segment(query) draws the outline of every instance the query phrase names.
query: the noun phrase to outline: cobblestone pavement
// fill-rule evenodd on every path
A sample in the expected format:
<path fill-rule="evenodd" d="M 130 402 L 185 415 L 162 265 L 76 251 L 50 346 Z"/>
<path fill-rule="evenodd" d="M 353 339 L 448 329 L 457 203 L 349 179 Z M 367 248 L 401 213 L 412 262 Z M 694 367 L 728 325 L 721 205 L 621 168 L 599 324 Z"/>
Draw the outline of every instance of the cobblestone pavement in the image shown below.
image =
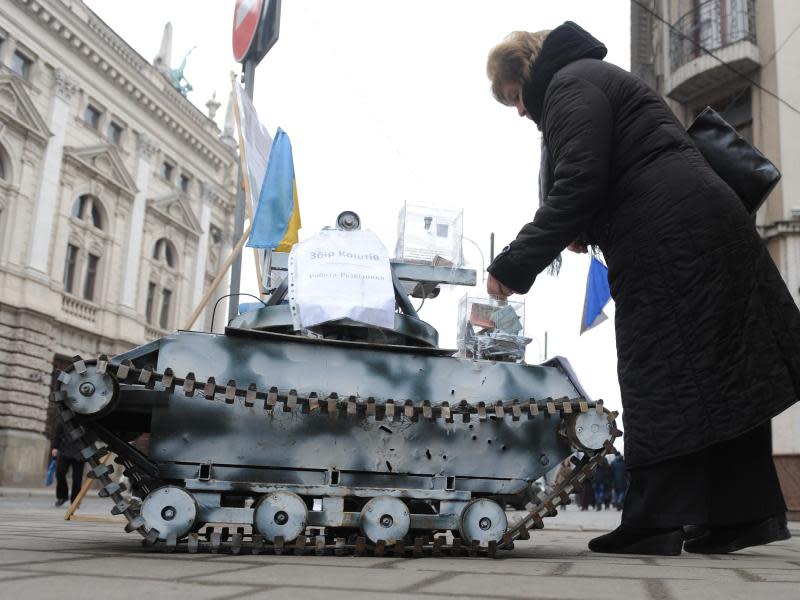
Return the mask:
<path fill-rule="evenodd" d="M 124 534 L 121 524 L 63 521 L 63 508 L 53 508 L 50 494 L 28 494 L 0 488 L 0 597 L 9 599 L 122 598 L 183 598 L 200 599 L 257 598 L 325 599 L 500 598 L 667 600 L 800 599 L 800 527 L 793 525 L 794 539 L 728 556 L 632 557 L 591 554 L 585 546 L 596 530 L 615 527 L 620 514 L 614 511 L 582 512 L 571 506 L 556 518 L 545 521 L 548 526 L 499 560 L 468 558 L 410 559 L 349 557 L 156 554 L 142 547 L 137 536 Z M 90 497 L 79 514 L 108 516 L 109 502 Z"/>

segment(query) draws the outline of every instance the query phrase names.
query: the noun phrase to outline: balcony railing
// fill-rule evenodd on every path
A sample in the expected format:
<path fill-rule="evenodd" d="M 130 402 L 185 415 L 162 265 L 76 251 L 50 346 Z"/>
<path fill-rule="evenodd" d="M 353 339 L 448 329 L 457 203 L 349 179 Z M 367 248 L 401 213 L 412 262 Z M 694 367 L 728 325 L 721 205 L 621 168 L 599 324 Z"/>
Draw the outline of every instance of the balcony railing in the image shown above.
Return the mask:
<path fill-rule="evenodd" d="M 169 331 L 155 327 L 150 325 L 145 325 L 145 335 L 147 342 L 152 341 L 165 336 L 170 333 Z"/>
<path fill-rule="evenodd" d="M 671 65 L 673 71 L 704 54 L 703 48 L 711 52 L 738 42 L 746 40 L 756 44 L 755 13 L 755 0 L 705 0 L 680 18 L 671 34 Z"/>
<path fill-rule="evenodd" d="M 68 314 L 90 323 L 95 323 L 97 316 L 97 307 L 93 304 L 64 293 L 62 296 L 62 310 Z"/>

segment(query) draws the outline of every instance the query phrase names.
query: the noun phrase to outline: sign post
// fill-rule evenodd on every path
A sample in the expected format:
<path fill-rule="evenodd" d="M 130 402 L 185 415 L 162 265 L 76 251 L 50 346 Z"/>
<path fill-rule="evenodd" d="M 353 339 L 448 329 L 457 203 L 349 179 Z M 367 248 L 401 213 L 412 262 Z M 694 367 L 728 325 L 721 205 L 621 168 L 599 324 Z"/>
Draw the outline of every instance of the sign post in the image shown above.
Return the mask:
<path fill-rule="evenodd" d="M 243 68 L 242 76 L 245 92 L 251 100 L 253 96 L 255 68 L 279 38 L 281 0 L 237 0 L 234 9 L 232 40 L 232 47 L 235 60 L 241 63 Z M 228 321 L 238 316 L 239 303 L 238 298 L 241 283 L 241 254 L 237 254 L 231 267 Z M 241 184 L 242 178 L 242 166 L 240 161 L 237 182 L 237 196 L 234 214 L 234 240 L 240 239 L 243 235 L 245 212 L 245 201 L 244 190 Z"/>

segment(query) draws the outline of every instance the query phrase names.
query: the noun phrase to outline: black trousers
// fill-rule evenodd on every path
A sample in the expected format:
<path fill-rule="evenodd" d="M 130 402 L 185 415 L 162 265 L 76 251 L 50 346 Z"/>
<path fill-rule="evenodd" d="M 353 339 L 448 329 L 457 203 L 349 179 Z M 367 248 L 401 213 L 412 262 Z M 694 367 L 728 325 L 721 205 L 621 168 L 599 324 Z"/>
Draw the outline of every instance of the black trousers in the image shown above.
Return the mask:
<path fill-rule="evenodd" d="M 82 483 L 84 465 L 83 461 L 66 457 L 59 455 L 57 459 L 56 472 L 56 482 L 57 480 L 56 493 L 57 499 L 62 500 L 66 500 L 69 495 L 70 501 L 74 501 L 80 490 Z M 67 472 L 70 468 L 72 472 L 72 478 L 71 495 L 69 492 L 67 484 Z"/>
<path fill-rule="evenodd" d="M 640 528 L 672 528 L 689 525 L 727 526 L 747 523 L 783 514 L 787 511 L 772 457 L 771 424 L 767 422 L 734 439 L 711 446 L 699 452 L 670 459 L 645 467 L 629 469 L 629 480 L 622 516 L 622 524 Z"/>

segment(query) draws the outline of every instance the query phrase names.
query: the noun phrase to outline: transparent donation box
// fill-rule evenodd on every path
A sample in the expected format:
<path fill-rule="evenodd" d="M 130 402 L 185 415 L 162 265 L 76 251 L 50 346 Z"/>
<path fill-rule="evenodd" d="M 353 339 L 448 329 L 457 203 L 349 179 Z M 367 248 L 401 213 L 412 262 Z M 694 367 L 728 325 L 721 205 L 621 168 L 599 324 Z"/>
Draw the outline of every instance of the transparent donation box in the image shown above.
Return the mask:
<path fill-rule="evenodd" d="M 406 204 L 400 211 L 398 226 L 398 235 L 394 258 L 402 261 L 439 266 L 448 266 L 461 267 L 463 260 L 462 255 L 463 211 L 410 204 Z"/>
<path fill-rule="evenodd" d="M 518 362 L 524 360 L 526 347 L 533 339 L 524 336 L 524 302 L 497 299 L 493 298 L 464 295 L 459 304 L 457 338 L 457 346 L 461 357 L 508 362 Z"/>

